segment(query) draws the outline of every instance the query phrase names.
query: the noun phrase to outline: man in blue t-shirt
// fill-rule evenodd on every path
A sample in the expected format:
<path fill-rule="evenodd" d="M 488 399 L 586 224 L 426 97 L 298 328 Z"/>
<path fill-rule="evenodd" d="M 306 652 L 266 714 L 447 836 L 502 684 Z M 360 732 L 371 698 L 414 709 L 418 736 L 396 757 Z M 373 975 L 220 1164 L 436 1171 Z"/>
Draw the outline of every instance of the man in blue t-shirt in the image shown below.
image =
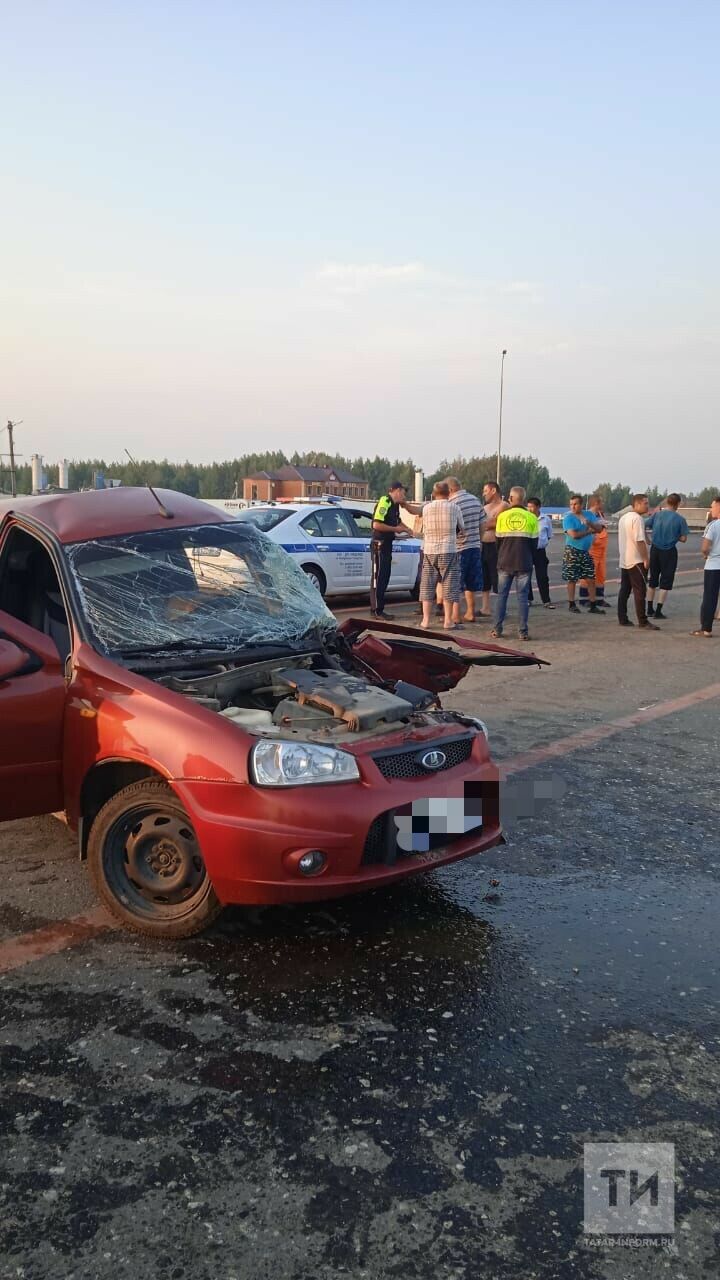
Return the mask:
<path fill-rule="evenodd" d="M 570 498 L 570 511 L 563 517 L 563 528 L 565 536 L 565 545 L 562 569 L 562 577 L 567 586 L 568 604 L 569 611 L 577 614 L 581 612 L 575 601 L 576 584 L 580 581 L 587 581 L 590 604 L 589 613 L 601 614 L 596 601 L 595 567 L 589 552 L 595 533 L 602 529 L 603 525 L 594 519 L 591 513 L 583 510 L 583 501 L 581 496 L 576 494 Z"/>
<path fill-rule="evenodd" d="M 663 508 L 655 512 L 646 522 L 646 529 L 652 531 L 652 544 L 650 550 L 649 575 L 647 597 L 647 615 L 662 619 L 666 617 L 663 610 L 668 590 L 672 589 L 678 560 L 677 543 L 686 541 L 689 532 L 687 522 L 678 512 L 681 497 L 676 493 L 671 493 L 667 497 Z M 654 607 L 655 589 L 660 588 L 657 608 Z"/>

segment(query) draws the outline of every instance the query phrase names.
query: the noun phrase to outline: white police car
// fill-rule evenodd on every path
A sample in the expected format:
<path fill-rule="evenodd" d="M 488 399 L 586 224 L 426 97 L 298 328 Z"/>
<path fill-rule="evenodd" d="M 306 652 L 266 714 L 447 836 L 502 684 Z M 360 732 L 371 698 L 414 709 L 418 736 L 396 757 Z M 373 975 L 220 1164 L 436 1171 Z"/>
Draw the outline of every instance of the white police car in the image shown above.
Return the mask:
<path fill-rule="evenodd" d="M 328 503 L 290 503 L 258 504 L 237 511 L 235 518 L 241 521 L 249 521 L 285 549 L 311 579 L 324 596 L 369 592 L 371 572 L 370 543 L 372 528 L 372 511 L 353 506 Z M 394 540 L 389 590 L 413 592 L 416 582 L 421 544 L 416 538 Z"/>

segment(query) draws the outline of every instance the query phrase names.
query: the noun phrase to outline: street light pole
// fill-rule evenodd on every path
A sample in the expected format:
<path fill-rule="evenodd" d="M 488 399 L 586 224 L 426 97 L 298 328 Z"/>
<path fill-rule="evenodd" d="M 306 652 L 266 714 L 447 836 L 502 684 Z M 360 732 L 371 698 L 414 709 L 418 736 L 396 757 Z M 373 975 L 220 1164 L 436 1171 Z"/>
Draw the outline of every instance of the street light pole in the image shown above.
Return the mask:
<path fill-rule="evenodd" d="M 7 427 L 9 442 L 10 472 L 11 488 L 11 497 L 17 497 L 15 462 L 13 433 L 15 424 L 12 421 L 8 420 Z"/>
<path fill-rule="evenodd" d="M 503 396 L 504 372 L 504 360 L 508 350 L 503 348 L 501 358 L 500 394 L 499 407 L 499 420 L 498 443 L 497 457 L 496 480 L 499 487 L 501 476 L 501 460 L 502 426 Z"/>

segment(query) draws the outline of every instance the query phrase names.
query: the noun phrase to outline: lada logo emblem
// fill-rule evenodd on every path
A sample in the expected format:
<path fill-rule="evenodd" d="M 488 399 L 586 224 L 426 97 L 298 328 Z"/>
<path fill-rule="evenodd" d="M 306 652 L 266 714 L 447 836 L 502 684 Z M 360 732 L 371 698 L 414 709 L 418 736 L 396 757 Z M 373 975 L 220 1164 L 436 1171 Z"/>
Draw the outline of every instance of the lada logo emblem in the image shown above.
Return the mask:
<path fill-rule="evenodd" d="M 423 754 L 420 758 L 419 762 L 422 768 L 428 771 L 436 771 L 441 769 L 447 764 L 447 758 L 445 753 L 439 750 L 432 750 Z"/>

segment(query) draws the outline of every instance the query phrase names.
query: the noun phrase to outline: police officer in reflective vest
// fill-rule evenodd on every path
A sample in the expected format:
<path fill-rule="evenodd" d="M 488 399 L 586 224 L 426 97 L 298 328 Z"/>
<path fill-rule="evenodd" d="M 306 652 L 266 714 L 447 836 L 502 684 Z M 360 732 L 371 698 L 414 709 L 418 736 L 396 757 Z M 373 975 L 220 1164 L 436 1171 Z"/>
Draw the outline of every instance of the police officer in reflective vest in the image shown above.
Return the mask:
<path fill-rule="evenodd" d="M 387 493 L 377 501 L 373 514 L 372 525 L 370 606 L 373 616 L 391 621 L 392 615 L 386 614 L 384 609 L 385 597 L 391 573 L 393 544 L 396 537 L 406 536 L 400 520 L 400 505 L 405 502 L 406 488 L 400 481 L 394 480 L 390 485 Z"/>

